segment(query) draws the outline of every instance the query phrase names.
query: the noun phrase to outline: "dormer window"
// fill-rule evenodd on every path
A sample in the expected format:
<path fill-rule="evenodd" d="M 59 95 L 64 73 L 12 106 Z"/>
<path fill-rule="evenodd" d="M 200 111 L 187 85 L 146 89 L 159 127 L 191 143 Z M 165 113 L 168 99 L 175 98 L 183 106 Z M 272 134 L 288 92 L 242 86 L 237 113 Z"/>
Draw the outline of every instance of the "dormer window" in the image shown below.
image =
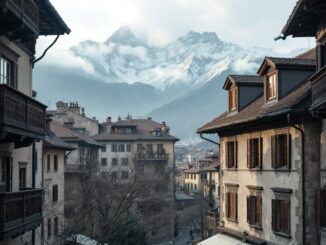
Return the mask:
<path fill-rule="evenodd" d="M 274 71 L 274 73 L 267 75 L 266 90 L 266 98 L 267 100 L 271 100 L 276 98 L 276 74 Z"/>
<path fill-rule="evenodd" d="M 232 112 L 237 110 L 237 89 L 235 88 L 231 89 L 229 91 L 229 112 Z"/>

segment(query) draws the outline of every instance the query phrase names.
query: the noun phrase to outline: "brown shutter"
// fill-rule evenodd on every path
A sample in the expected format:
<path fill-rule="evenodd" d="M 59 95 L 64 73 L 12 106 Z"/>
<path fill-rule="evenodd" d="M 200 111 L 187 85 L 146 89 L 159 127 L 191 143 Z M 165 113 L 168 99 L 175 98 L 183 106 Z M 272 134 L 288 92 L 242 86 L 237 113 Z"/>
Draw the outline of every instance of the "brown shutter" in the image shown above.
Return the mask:
<path fill-rule="evenodd" d="M 292 154 L 291 149 L 291 134 L 288 134 L 287 139 L 287 150 L 286 148 L 287 152 L 286 151 L 287 156 L 286 158 L 287 160 L 287 166 L 290 170 L 291 168 L 291 152 Z"/>
<path fill-rule="evenodd" d="M 284 216 L 283 221 L 283 222 L 282 226 L 285 232 L 288 233 L 290 232 L 289 227 L 290 229 L 290 202 L 289 200 L 286 200 L 282 201 L 282 207 Z"/>
<path fill-rule="evenodd" d="M 272 213 L 271 219 L 272 229 L 274 232 L 276 229 L 276 200 L 272 199 L 271 201 Z"/>
<path fill-rule="evenodd" d="M 272 168 L 276 168 L 277 167 L 276 158 L 277 160 L 276 153 L 277 155 L 276 150 L 276 136 L 274 135 L 272 136 L 271 137 L 271 162 Z"/>
<path fill-rule="evenodd" d="M 234 193 L 235 199 L 234 197 L 235 201 L 235 220 L 238 221 L 238 194 L 236 193 Z"/>
<path fill-rule="evenodd" d="M 317 225 L 321 225 L 321 191 L 322 190 L 318 189 L 316 191 L 316 201 L 315 199 L 316 205 L 316 223 Z"/>
<path fill-rule="evenodd" d="M 250 203 L 250 196 L 247 196 L 247 221 L 250 225 L 250 214 L 251 216 L 250 211 L 251 210 Z"/>
<path fill-rule="evenodd" d="M 320 70 L 321 66 L 322 61 L 321 63 L 322 57 L 321 58 L 322 45 L 320 44 L 318 45 L 317 45 L 316 49 L 317 65 L 317 71 Z"/>
<path fill-rule="evenodd" d="M 262 169 L 263 163 L 263 139 L 261 136 L 259 139 L 259 168 Z"/>
<path fill-rule="evenodd" d="M 229 194 L 230 193 L 226 192 L 225 199 L 225 214 L 228 219 L 229 217 L 229 200 L 230 202 Z"/>
<path fill-rule="evenodd" d="M 235 151 L 235 154 L 234 152 L 235 158 L 234 157 L 235 162 L 234 167 L 237 168 L 238 166 L 238 141 L 235 141 L 235 149 L 234 147 Z"/>
<path fill-rule="evenodd" d="M 250 139 L 247 139 L 247 168 L 250 168 L 251 166 L 250 161 L 251 163 L 250 158 L 251 153 L 250 150 Z"/>
<path fill-rule="evenodd" d="M 226 166 L 224 167 L 229 168 L 229 153 L 228 155 L 229 151 L 228 146 L 228 142 L 225 142 L 225 162 Z"/>
<path fill-rule="evenodd" d="M 262 197 L 257 197 L 257 222 L 260 226 L 262 223 Z"/>

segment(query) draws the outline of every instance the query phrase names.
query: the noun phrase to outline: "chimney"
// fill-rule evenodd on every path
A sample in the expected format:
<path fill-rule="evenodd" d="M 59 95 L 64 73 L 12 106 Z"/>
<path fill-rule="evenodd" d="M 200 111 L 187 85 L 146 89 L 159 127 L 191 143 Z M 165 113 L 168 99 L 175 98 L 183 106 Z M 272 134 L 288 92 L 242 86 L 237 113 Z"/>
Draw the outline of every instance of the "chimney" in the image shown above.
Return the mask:
<path fill-rule="evenodd" d="M 111 124 L 112 123 L 111 119 L 112 120 L 110 116 L 108 116 L 106 120 L 106 124 Z"/>
<path fill-rule="evenodd" d="M 97 120 L 96 117 L 92 117 L 92 120 L 95 121 Z"/>
<path fill-rule="evenodd" d="M 152 120 L 152 118 L 150 117 L 148 117 L 147 120 Z"/>
<path fill-rule="evenodd" d="M 68 121 L 66 122 L 64 122 L 64 124 L 67 128 L 72 129 L 74 124 L 74 118 L 68 118 Z"/>
<path fill-rule="evenodd" d="M 67 106 L 66 106 L 67 104 L 62 101 L 58 101 L 56 104 L 56 112 L 59 114 L 64 112 Z"/>
<path fill-rule="evenodd" d="M 81 114 L 84 118 L 85 116 L 85 108 L 81 108 Z"/>
<path fill-rule="evenodd" d="M 80 108 L 78 104 L 78 102 L 70 102 L 69 105 L 69 111 L 73 112 L 79 115 L 80 115 Z"/>

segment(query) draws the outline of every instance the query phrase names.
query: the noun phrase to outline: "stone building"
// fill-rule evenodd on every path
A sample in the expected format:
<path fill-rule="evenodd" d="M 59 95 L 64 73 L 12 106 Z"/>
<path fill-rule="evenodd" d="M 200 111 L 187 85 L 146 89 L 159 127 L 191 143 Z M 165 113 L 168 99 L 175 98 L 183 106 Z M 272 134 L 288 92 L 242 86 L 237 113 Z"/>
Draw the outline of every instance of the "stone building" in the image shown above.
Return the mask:
<path fill-rule="evenodd" d="M 0 166 L 2 175 L 0 181 L 0 210 L 1 214 L 0 227 L 0 244 L 35 244 L 40 242 L 41 236 L 40 226 L 42 219 L 42 145 L 40 141 L 45 135 L 46 106 L 34 99 L 35 95 L 32 90 L 32 69 L 35 64 L 35 45 L 38 37 L 44 35 L 62 35 L 71 31 L 48 0 L 27 0 L 23 1 L 3 0 L 0 3 L 0 79 L 0 134 Z"/>
<path fill-rule="evenodd" d="M 42 165 L 43 175 L 43 186 L 44 194 L 43 211 L 42 234 L 42 244 L 57 244 L 61 242 L 61 234 L 64 230 L 64 203 L 65 197 L 64 193 L 65 191 L 65 177 L 64 173 L 65 169 L 65 161 L 66 155 L 70 154 L 75 148 L 54 135 L 49 129 L 50 122 L 48 122 L 48 128 L 47 133 L 43 141 L 43 161 Z"/>
<path fill-rule="evenodd" d="M 311 181 L 319 176 L 319 157 L 316 157 L 316 148 L 319 144 L 320 124 L 308 111 L 311 104 L 311 85 L 308 78 L 315 72 L 315 59 L 266 57 L 258 71 L 259 76 L 231 75 L 227 78 L 223 88 L 228 92 L 228 111 L 219 116 L 199 129 L 197 133 L 217 133 L 220 139 L 220 161 L 221 165 L 220 184 L 221 188 L 220 221 L 219 231 L 225 233 L 254 244 L 313 244 L 317 240 L 315 214 L 312 208 L 315 204 L 315 198 L 316 182 Z M 305 229 L 309 231 L 309 238 L 303 236 Z M 305 223 L 302 219 L 305 214 Z"/>
<path fill-rule="evenodd" d="M 101 133 L 93 137 L 98 142 L 102 145 L 100 157 L 101 172 L 110 174 L 112 178 L 119 180 L 123 183 L 128 181 L 129 177 L 134 173 L 143 178 L 147 186 L 151 186 L 148 195 L 148 199 L 155 196 L 159 197 L 161 201 L 154 204 L 144 200 L 140 200 L 138 204 L 144 222 L 149 233 L 151 241 L 156 242 L 168 240 L 174 239 L 174 173 L 175 164 L 174 145 L 178 139 L 172 136 L 169 127 L 164 123 L 157 123 L 150 118 L 146 119 L 133 119 L 129 116 L 123 121 L 120 117 L 117 122 L 112 122 L 110 117 L 105 124 L 107 128 L 106 132 Z"/>
<path fill-rule="evenodd" d="M 311 204 L 307 207 L 306 218 L 314 214 L 317 218 L 314 229 L 305 229 L 306 242 L 312 239 L 320 240 L 320 244 L 326 244 L 326 137 L 326 83 L 326 22 L 325 18 L 326 14 L 326 2 L 322 0 L 299 0 L 294 9 L 281 33 L 280 38 L 284 39 L 288 36 L 297 37 L 316 37 L 316 50 L 317 62 L 316 71 L 313 76 L 309 79 L 311 83 L 311 105 L 309 109 L 313 116 L 320 121 L 320 132 L 317 138 L 320 144 L 318 145 L 306 145 L 310 149 L 314 148 L 316 152 L 315 158 L 318 164 L 313 167 L 319 169 L 319 175 L 306 175 L 310 181 L 306 186 L 310 186 L 310 190 L 306 192 L 306 199 L 312 198 L 315 193 L 311 190 L 315 188 L 316 198 L 316 205 Z M 316 227 L 319 227 L 319 234 L 316 233 Z M 310 225 L 310 220 L 304 222 Z"/>

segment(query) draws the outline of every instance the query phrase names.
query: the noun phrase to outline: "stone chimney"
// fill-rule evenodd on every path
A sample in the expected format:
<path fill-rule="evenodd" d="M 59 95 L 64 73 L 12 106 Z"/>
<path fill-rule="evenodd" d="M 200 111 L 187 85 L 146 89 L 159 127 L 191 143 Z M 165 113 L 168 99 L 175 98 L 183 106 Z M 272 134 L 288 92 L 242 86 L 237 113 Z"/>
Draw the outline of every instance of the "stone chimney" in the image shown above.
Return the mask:
<path fill-rule="evenodd" d="M 147 120 L 152 120 L 152 118 L 150 117 L 148 117 Z"/>
<path fill-rule="evenodd" d="M 96 117 L 92 117 L 93 122 L 94 121 L 97 121 Z"/>
<path fill-rule="evenodd" d="M 78 102 L 70 102 L 69 105 L 69 111 L 73 112 L 79 115 L 80 115 L 80 108 L 78 104 Z"/>
<path fill-rule="evenodd" d="M 64 123 L 64 124 L 67 128 L 72 129 L 74 124 L 74 118 L 67 118 L 69 119 L 65 122 Z"/>
<path fill-rule="evenodd" d="M 106 124 L 109 125 L 112 123 L 112 119 L 109 115 L 106 120 Z"/>
<path fill-rule="evenodd" d="M 164 121 L 160 124 L 162 124 L 162 130 L 163 132 L 168 133 L 170 132 L 170 128 L 167 126 L 165 121 Z"/>
<path fill-rule="evenodd" d="M 67 106 L 66 106 L 67 104 L 62 101 L 58 101 L 56 104 L 56 111 L 58 114 L 62 113 L 66 110 Z"/>

